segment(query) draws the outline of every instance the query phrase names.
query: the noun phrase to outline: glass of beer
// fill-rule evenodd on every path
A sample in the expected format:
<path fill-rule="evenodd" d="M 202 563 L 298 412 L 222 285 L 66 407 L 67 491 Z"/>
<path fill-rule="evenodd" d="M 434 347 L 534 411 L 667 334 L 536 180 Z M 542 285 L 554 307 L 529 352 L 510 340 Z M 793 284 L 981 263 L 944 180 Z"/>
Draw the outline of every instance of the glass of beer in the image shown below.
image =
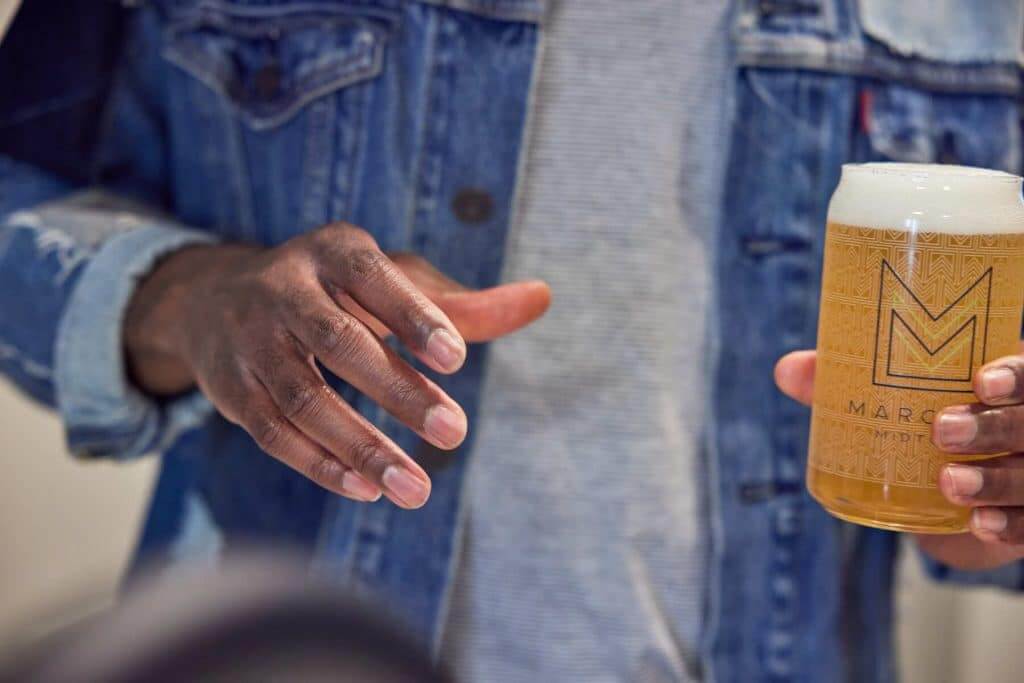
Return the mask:
<path fill-rule="evenodd" d="M 890 530 L 954 534 L 968 530 L 969 509 L 949 503 L 938 490 L 938 474 L 945 463 L 993 456 L 944 454 L 931 443 L 930 429 L 937 412 L 949 405 L 975 403 L 971 377 L 984 363 L 1019 351 L 1024 294 L 1024 210 L 1020 177 L 997 171 L 957 166 L 873 163 L 845 165 L 828 210 L 817 347 L 817 365 L 807 472 L 808 491 L 832 514 L 849 521 Z"/>

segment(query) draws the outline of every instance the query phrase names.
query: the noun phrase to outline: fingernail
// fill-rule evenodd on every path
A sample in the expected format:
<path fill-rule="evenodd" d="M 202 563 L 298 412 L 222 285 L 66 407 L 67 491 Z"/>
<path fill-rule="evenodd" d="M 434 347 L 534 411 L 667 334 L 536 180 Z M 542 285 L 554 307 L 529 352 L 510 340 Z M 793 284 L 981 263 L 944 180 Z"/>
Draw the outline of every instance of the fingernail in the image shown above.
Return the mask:
<path fill-rule="evenodd" d="M 378 487 L 353 470 L 350 470 L 345 472 L 342 478 L 342 490 L 355 497 L 372 503 L 381 497 L 382 493 Z"/>
<path fill-rule="evenodd" d="M 977 424 L 974 416 L 968 413 L 948 412 L 942 412 L 938 418 L 938 436 L 942 446 L 964 446 L 972 442 L 977 433 Z"/>
<path fill-rule="evenodd" d="M 958 496 L 967 497 L 976 495 L 981 489 L 983 485 L 983 476 L 981 471 L 975 467 L 960 465 L 951 465 L 946 468 L 947 474 L 950 478 L 952 485 L 953 493 Z"/>
<path fill-rule="evenodd" d="M 417 508 L 425 503 L 429 494 L 429 485 L 401 468 L 391 465 L 385 469 L 382 480 L 387 489 L 404 504 L 410 507 Z"/>
<path fill-rule="evenodd" d="M 1002 532 L 1006 529 L 1008 521 L 1006 514 L 1001 510 L 997 508 L 978 508 L 973 513 L 973 525 L 979 530 L 985 531 L 998 534 Z"/>
<path fill-rule="evenodd" d="M 983 399 L 1000 399 L 1008 397 L 1012 395 L 1014 391 L 1016 383 L 1016 374 L 1010 368 L 1002 367 L 998 367 L 983 371 L 981 379 Z"/>
<path fill-rule="evenodd" d="M 444 370 L 452 372 L 459 369 L 463 362 L 466 354 L 466 348 L 463 342 L 444 329 L 436 329 L 428 338 L 426 350 L 428 355 Z"/>
<path fill-rule="evenodd" d="M 465 435 L 467 428 L 465 416 L 441 405 L 430 408 L 427 412 L 424 424 L 424 430 L 431 439 L 446 447 L 455 447 L 461 442 Z"/>

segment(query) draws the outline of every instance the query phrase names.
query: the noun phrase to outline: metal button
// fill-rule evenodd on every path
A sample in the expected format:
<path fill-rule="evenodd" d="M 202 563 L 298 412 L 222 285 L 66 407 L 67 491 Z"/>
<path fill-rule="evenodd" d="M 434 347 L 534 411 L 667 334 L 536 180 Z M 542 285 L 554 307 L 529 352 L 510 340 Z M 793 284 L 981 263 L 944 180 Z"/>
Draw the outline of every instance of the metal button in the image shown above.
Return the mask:
<path fill-rule="evenodd" d="M 277 63 L 273 62 L 265 65 L 260 68 L 255 75 L 254 80 L 254 86 L 256 95 L 260 98 L 266 100 L 271 99 L 277 95 L 279 91 L 281 83 L 281 70 Z"/>
<path fill-rule="evenodd" d="M 494 211 L 494 201 L 492 197 L 487 191 L 477 188 L 463 188 L 457 192 L 452 202 L 452 210 L 454 214 L 461 222 L 469 224 L 477 224 L 485 222 L 490 219 Z"/>

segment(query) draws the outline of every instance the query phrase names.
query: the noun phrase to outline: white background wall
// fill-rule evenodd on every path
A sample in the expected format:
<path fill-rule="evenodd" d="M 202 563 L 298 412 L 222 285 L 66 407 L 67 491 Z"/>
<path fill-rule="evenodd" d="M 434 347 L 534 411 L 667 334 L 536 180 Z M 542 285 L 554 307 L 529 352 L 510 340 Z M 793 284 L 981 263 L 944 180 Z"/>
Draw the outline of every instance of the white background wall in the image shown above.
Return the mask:
<path fill-rule="evenodd" d="M 129 465 L 75 462 L 64 451 L 58 423 L 52 415 L 19 398 L 8 384 L 0 380 L 0 454 L 5 465 L 0 483 L 0 644 L 8 646 L 34 637 L 73 617 L 109 603 L 140 524 L 155 472 L 153 459 Z M 915 561 L 905 563 L 899 605 L 901 620 L 899 632 L 904 680 L 910 683 L 1020 683 L 1024 678 L 1024 598 L 993 591 L 969 591 L 933 585 L 923 578 Z"/>
<path fill-rule="evenodd" d="M 52 627 L 70 601 L 75 602 L 75 612 L 86 610 L 109 599 L 130 552 L 156 470 L 154 458 L 124 466 L 104 462 L 86 463 L 72 459 L 65 451 L 60 426 L 54 415 L 21 398 L 7 382 L 0 377 L 0 457 L 4 466 L 0 484 L 0 644 L 33 636 Z"/>

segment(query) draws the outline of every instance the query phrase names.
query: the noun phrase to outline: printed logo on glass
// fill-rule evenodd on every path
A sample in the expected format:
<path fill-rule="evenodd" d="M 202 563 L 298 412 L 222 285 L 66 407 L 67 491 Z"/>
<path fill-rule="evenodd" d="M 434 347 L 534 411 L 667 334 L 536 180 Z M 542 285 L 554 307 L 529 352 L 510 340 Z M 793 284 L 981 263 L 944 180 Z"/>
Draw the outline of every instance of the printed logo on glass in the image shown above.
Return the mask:
<path fill-rule="evenodd" d="M 971 392 L 971 380 L 974 370 L 984 363 L 992 282 L 992 268 L 988 269 L 945 306 L 929 306 L 922 299 L 934 301 L 934 292 L 914 292 L 895 271 L 887 260 L 882 259 L 873 368 L 873 383 L 878 386 L 947 392 Z"/>

